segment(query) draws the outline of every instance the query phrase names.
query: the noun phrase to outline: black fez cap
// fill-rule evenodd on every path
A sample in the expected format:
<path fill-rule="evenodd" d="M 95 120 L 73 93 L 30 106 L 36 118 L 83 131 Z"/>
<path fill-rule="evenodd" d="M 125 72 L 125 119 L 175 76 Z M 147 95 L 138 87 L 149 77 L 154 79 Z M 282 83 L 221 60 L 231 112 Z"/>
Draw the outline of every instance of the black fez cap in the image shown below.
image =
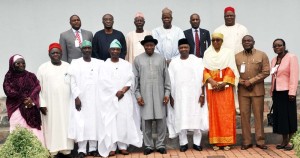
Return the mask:
<path fill-rule="evenodd" d="M 185 38 L 183 38 L 178 41 L 178 46 L 182 45 L 183 44 L 188 44 L 189 46 L 188 40 Z"/>

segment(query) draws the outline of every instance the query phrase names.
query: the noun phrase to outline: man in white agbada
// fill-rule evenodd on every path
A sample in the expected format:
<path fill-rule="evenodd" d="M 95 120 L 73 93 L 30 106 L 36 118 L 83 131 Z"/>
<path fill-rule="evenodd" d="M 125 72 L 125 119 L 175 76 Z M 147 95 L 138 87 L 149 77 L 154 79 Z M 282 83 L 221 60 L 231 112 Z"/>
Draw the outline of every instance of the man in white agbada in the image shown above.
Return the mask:
<path fill-rule="evenodd" d="M 236 17 L 235 13 L 235 9 L 232 7 L 226 7 L 224 10 L 224 16 L 225 24 L 222 25 L 217 28 L 214 32 L 218 33 L 222 33 L 224 37 L 222 47 L 225 47 L 230 49 L 234 51 L 235 55 L 236 54 L 244 50 L 243 46 L 242 45 L 242 39 L 244 36 L 249 34 L 248 29 L 244 26 L 240 24 L 235 22 L 235 17 Z M 237 97 L 235 97 L 235 103 L 236 113 L 240 115 L 239 104 Z M 237 91 L 235 91 L 235 96 L 237 96 Z"/>
<path fill-rule="evenodd" d="M 44 133 L 46 146 L 52 156 L 56 155 L 56 157 L 70 157 L 70 153 L 74 146 L 73 140 L 67 138 L 67 132 L 69 119 L 70 105 L 71 101 L 72 103 L 71 96 L 70 81 L 66 74 L 68 73 L 69 63 L 61 61 L 62 55 L 62 50 L 60 44 L 56 43 L 49 44 L 49 56 L 51 60 L 41 65 L 38 70 L 37 74 L 37 78 L 39 79 L 41 87 L 40 98 L 40 110 L 42 113 L 42 125 Z"/>
<path fill-rule="evenodd" d="M 135 15 L 134 21 L 135 27 L 136 25 L 136 30 L 129 32 L 126 37 L 127 51 L 127 53 L 125 59 L 131 63 L 133 63 L 135 57 L 144 52 L 144 48 L 143 47 L 140 43 L 140 41 L 142 41 L 146 35 L 151 35 L 151 31 L 145 30 L 144 29 L 145 20 L 144 17 L 143 13 L 139 12 Z"/>
<path fill-rule="evenodd" d="M 242 39 L 244 36 L 249 34 L 248 31 L 248 29 L 244 26 L 240 24 L 235 22 L 235 17 L 236 17 L 235 13 L 235 9 L 231 7 L 226 7 L 224 10 L 224 16 L 225 24 L 222 25 L 217 28 L 214 32 L 221 33 L 224 35 L 224 38 L 222 46 L 233 50 L 235 54 L 239 53 L 239 52 L 244 50 L 242 44 Z"/>
<path fill-rule="evenodd" d="M 193 149 L 200 151 L 202 150 L 201 141 L 202 135 L 202 131 L 208 131 L 208 109 L 205 103 L 205 99 L 204 88 L 202 84 L 204 67 L 201 59 L 191 54 L 189 56 L 190 47 L 187 39 L 183 38 L 178 41 L 178 47 L 180 54 L 180 58 L 173 59 L 169 66 L 169 72 L 171 83 L 171 105 L 168 106 L 168 116 L 167 121 L 168 125 L 169 137 L 173 138 L 179 135 L 180 151 L 185 152 L 188 148 L 187 131 L 193 131 Z"/>
<path fill-rule="evenodd" d="M 98 100 L 102 106 L 97 113 L 102 113 L 103 121 L 105 125 L 102 129 L 105 130 L 104 135 L 99 135 L 100 140 L 98 142 L 98 150 L 100 154 L 105 157 L 109 155 L 110 156 L 115 156 L 117 147 L 118 147 L 120 154 L 126 155 L 130 154 L 128 153 L 127 148 L 129 144 L 133 145 L 137 147 L 142 147 L 142 134 L 140 128 L 140 124 L 136 123 L 138 119 L 136 104 L 135 105 L 133 101 L 133 97 L 134 83 L 134 76 L 132 70 L 132 65 L 127 61 L 119 58 L 121 51 L 122 46 L 120 42 L 116 39 L 110 44 L 110 48 L 109 50 L 111 58 L 107 59 L 104 64 L 101 73 L 101 81 L 100 96 Z"/>
<path fill-rule="evenodd" d="M 179 56 L 179 52 L 177 48 L 177 44 L 178 40 L 185 37 L 185 36 L 183 32 L 179 27 L 172 25 L 172 12 L 169 8 L 164 8 L 162 11 L 162 18 L 163 26 L 161 26 L 152 30 L 152 34 L 153 38 L 158 40 L 158 44 L 156 46 L 155 51 L 163 56 L 164 56 L 167 61 L 169 64 L 171 60 L 176 57 Z"/>
<path fill-rule="evenodd" d="M 71 78 L 71 88 L 73 99 L 75 99 L 75 105 L 72 105 L 71 113 L 71 117 L 68 137 L 78 142 L 78 157 L 83 158 L 86 154 L 86 146 L 89 141 L 89 155 L 94 156 L 99 156 L 97 149 L 97 134 L 98 130 L 103 130 L 100 127 L 96 128 L 96 123 L 98 124 L 102 122 L 102 120 L 97 118 L 96 121 L 96 116 L 100 115 L 100 113 L 96 113 L 96 109 L 99 104 L 98 98 L 99 94 L 99 74 L 101 67 L 102 69 L 103 62 L 102 60 L 91 58 L 92 49 L 92 45 L 90 41 L 83 40 L 81 47 L 83 57 L 77 59 L 73 59 L 70 66 L 69 71 Z"/>

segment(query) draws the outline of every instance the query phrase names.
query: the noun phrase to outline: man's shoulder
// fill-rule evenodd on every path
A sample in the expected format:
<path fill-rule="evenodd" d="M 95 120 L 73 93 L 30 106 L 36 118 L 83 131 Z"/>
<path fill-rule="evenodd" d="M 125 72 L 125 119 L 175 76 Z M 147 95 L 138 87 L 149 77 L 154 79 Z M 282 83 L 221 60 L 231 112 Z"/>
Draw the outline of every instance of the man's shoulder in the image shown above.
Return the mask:
<path fill-rule="evenodd" d="M 41 69 L 45 69 L 45 67 L 47 67 L 50 63 L 50 61 L 46 61 L 48 62 L 43 63 L 39 66 L 38 71 L 43 70 Z"/>
<path fill-rule="evenodd" d="M 105 34 L 104 29 L 98 31 L 95 33 L 95 37 L 97 35 L 104 34 L 104 32 Z"/>
<path fill-rule="evenodd" d="M 61 33 L 61 36 L 66 35 L 73 32 L 72 31 L 70 28 L 69 30 L 67 30 Z"/>
<path fill-rule="evenodd" d="M 85 33 L 92 34 L 92 32 L 84 29 L 81 29 L 82 33 Z"/>
<path fill-rule="evenodd" d="M 223 24 L 221 25 L 214 30 L 214 32 L 219 32 L 223 30 L 225 28 L 226 28 L 225 24 Z"/>
<path fill-rule="evenodd" d="M 186 34 L 192 32 L 192 29 L 191 28 L 183 31 L 185 35 Z"/>
<path fill-rule="evenodd" d="M 120 31 L 115 29 L 113 29 L 113 34 L 119 34 L 123 35 L 124 34 Z"/>
<path fill-rule="evenodd" d="M 249 30 L 246 28 L 247 27 L 239 23 L 236 23 L 235 25 L 238 29 L 243 30 Z"/>
<path fill-rule="evenodd" d="M 207 32 L 208 34 L 209 31 L 203 28 L 200 28 L 200 32 Z"/>

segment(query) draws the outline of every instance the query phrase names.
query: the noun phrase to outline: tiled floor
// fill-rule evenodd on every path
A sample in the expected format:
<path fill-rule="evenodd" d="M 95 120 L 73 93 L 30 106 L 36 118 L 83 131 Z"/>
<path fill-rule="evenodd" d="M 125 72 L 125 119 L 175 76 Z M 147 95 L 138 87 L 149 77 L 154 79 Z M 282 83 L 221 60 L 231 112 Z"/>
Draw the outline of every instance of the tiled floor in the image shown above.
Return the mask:
<path fill-rule="evenodd" d="M 142 153 L 132 153 L 129 155 L 124 156 L 119 154 L 109 158 L 297 158 L 294 151 L 289 151 L 279 150 L 275 148 L 275 145 L 268 145 L 269 148 L 266 150 L 262 150 L 258 148 L 254 147 L 247 150 L 241 150 L 239 146 L 237 146 L 233 147 L 230 151 L 225 151 L 221 150 L 217 151 L 213 151 L 212 149 L 204 149 L 204 150 L 200 152 L 195 150 L 189 149 L 189 150 L 185 152 L 181 152 L 178 150 L 168 150 L 168 153 L 163 155 L 157 152 L 151 154 L 146 156 Z M 90 158 L 92 157 L 87 157 Z"/>

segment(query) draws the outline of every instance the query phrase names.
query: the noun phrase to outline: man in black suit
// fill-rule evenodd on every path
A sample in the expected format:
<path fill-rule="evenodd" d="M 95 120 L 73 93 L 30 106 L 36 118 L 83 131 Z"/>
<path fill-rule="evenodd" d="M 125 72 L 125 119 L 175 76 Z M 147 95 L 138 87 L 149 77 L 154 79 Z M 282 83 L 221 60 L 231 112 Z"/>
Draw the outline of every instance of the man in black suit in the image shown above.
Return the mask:
<path fill-rule="evenodd" d="M 199 28 L 200 24 L 200 16 L 197 14 L 195 13 L 190 16 L 190 23 L 192 27 L 193 28 L 184 31 L 185 36 L 188 41 L 190 45 L 190 52 L 188 53 L 196 55 L 198 57 L 203 58 L 205 50 L 210 46 L 211 42 L 210 35 L 209 31 L 205 29 Z M 196 45 L 198 42 L 198 48 L 197 45 Z M 198 37 L 198 41 L 197 39 L 196 37 Z"/>

